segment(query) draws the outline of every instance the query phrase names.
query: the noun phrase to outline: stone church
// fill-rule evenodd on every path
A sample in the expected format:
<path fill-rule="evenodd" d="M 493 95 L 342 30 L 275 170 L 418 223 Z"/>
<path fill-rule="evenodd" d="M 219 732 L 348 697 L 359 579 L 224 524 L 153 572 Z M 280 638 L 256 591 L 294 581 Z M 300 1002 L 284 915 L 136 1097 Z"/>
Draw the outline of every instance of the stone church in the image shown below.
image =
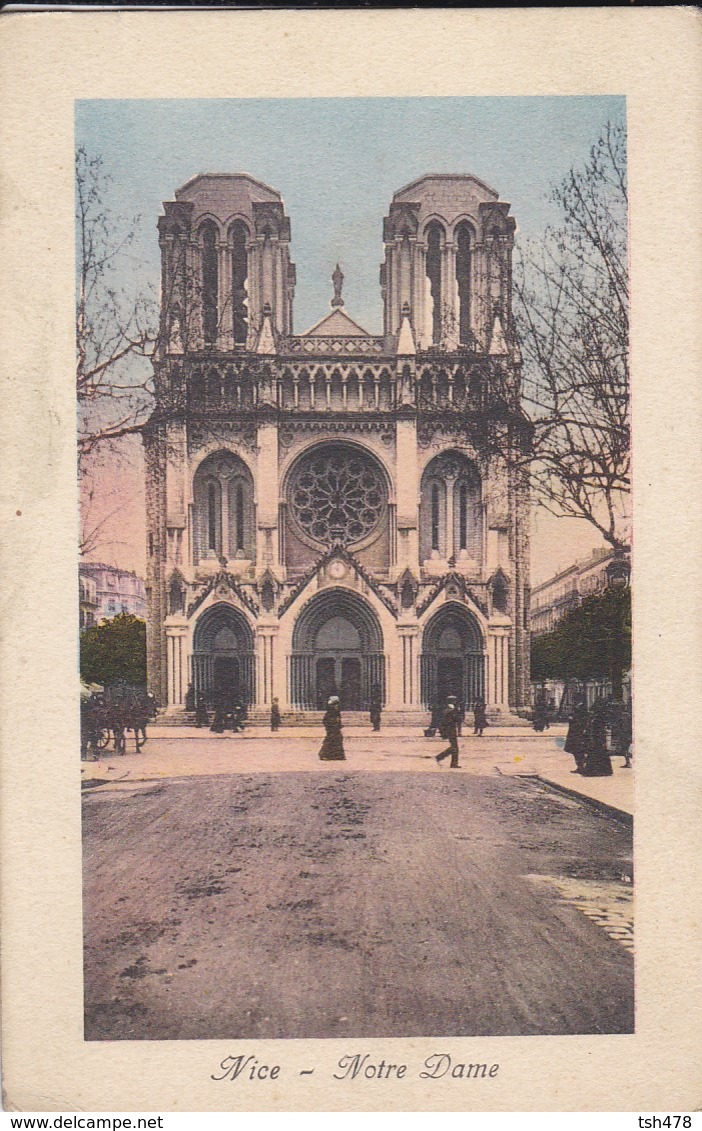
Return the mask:
<path fill-rule="evenodd" d="M 529 453 L 530 424 L 520 405 L 520 358 L 511 311 L 511 263 L 515 222 L 496 192 L 472 175 L 426 175 L 394 193 L 383 226 L 384 260 L 379 270 L 384 332 L 368 333 L 345 307 L 341 267 L 330 275 L 330 309 L 302 334 L 292 329 L 296 270 L 291 258 L 291 224 L 279 192 L 246 174 L 202 174 L 180 188 L 158 221 L 162 266 L 161 335 L 155 358 L 156 406 L 145 433 L 148 523 L 148 667 L 151 690 L 174 715 L 182 712 L 187 691 L 244 700 L 259 719 L 277 696 L 284 715 L 319 709 L 336 692 L 345 711 L 366 711 L 371 695 L 381 693 L 388 720 L 413 717 L 451 693 L 469 706 L 483 698 L 492 714 L 508 715 L 528 702 L 528 497 L 522 472 Z"/>

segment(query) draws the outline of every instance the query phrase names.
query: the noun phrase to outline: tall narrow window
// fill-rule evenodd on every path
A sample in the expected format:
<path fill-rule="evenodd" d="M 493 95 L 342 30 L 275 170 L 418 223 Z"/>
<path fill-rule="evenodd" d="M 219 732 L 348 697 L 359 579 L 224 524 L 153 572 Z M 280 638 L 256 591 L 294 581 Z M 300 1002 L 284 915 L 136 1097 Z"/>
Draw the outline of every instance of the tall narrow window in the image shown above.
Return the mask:
<path fill-rule="evenodd" d="M 468 495 L 467 488 L 464 484 L 459 487 L 459 550 L 467 549 L 467 531 L 468 527 L 467 518 L 467 513 Z"/>
<path fill-rule="evenodd" d="M 426 273 L 428 278 L 431 298 L 432 336 L 432 342 L 436 345 L 441 342 L 442 315 L 441 268 L 443 230 L 438 223 L 433 222 L 428 226 L 427 234 Z"/>
<path fill-rule="evenodd" d="M 471 297 L 471 230 L 468 224 L 462 222 L 456 230 L 456 274 L 459 308 L 459 340 L 462 345 L 470 343 L 471 325 L 470 311 Z"/>
<path fill-rule="evenodd" d="M 247 285 L 248 279 L 247 232 L 244 224 L 240 221 L 236 221 L 231 227 L 233 336 L 236 344 L 246 344 L 248 331 L 248 294 Z"/>
<path fill-rule="evenodd" d="M 236 523 L 236 551 L 243 551 L 244 547 L 244 492 L 243 487 L 240 483 L 236 488 L 235 499 Z"/>
<path fill-rule="evenodd" d="M 208 223 L 202 227 L 202 281 L 203 303 L 203 330 L 205 342 L 210 345 L 216 341 L 218 321 L 218 263 L 217 234 L 214 224 Z"/>
<path fill-rule="evenodd" d="M 436 483 L 432 485 L 431 498 L 431 518 L 432 530 L 431 534 L 433 550 L 439 550 L 440 528 L 440 498 L 439 487 Z"/>
<path fill-rule="evenodd" d="M 214 482 L 210 482 L 208 486 L 208 549 L 216 552 L 218 539 L 217 490 L 217 486 Z"/>

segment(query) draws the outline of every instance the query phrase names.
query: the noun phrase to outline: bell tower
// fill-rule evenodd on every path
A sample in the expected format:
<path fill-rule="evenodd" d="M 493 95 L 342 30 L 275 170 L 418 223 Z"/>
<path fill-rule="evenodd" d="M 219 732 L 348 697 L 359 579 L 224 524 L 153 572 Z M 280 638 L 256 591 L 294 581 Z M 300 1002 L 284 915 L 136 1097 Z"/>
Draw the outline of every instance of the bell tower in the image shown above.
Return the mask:
<path fill-rule="evenodd" d="M 408 307 L 416 348 L 452 350 L 467 346 L 476 352 L 507 352 L 505 341 L 511 330 L 511 266 L 515 221 L 509 214 L 509 204 L 499 201 L 497 193 L 472 175 L 434 174 L 420 178 L 394 194 L 384 225 L 385 262 L 381 267 L 381 286 L 384 304 L 384 329 L 387 336 L 398 339 L 404 310 Z"/>
<path fill-rule="evenodd" d="M 255 350 L 265 325 L 266 335 L 285 337 L 292 332 L 295 268 L 290 259 L 290 225 L 279 192 L 245 174 L 198 174 L 176 192 L 176 200 L 164 203 L 164 215 L 158 220 L 162 262 L 162 339 L 168 343 L 170 354 L 198 350 L 228 352 L 244 349 Z"/>

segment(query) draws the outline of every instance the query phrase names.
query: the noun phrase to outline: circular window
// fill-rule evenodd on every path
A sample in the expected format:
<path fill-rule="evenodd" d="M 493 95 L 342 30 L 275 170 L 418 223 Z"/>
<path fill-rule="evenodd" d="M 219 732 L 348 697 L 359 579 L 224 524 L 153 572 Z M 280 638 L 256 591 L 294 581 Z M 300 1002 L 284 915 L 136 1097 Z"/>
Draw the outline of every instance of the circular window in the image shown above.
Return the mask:
<path fill-rule="evenodd" d="M 385 499 L 385 488 L 380 471 L 368 457 L 354 450 L 341 448 L 325 448 L 302 459 L 294 472 L 289 493 L 290 506 L 294 519 L 303 532 L 314 541 L 324 545 L 357 543 L 372 533 L 378 525 L 383 514 Z"/>

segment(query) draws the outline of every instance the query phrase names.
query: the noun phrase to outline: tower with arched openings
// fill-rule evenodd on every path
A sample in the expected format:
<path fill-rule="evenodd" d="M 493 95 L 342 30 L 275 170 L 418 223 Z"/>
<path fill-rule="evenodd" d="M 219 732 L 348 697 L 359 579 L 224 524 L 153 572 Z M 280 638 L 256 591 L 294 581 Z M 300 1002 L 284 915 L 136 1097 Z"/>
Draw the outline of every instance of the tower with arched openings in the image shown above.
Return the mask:
<path fill-rule="evenodd" d="M 189 685 L 212 702 L 223 695 L 265 712 L 276 696 L 284 713 L 317 710 L 333 690 L 340 693 L 344 710 L 365 710 L 379 689 L 390 719 L 415 717 L 451 693 L 469 706 L 483 698 L 492 712 L 506 714 L 527 704 L 528 684 L 528 502 L 524 473 L 531 429 L 520 402 L 520 357 L 511 313 L 511 262 L 515 222 L 496 192 L 472 175 L 425 175 L 394 194 L 383 226 L 384 260 L 380 272 L 384 332 L 370 334 L 345 310 L 342 272 L 335 267 L 330 310 L 303 334 L 293 332 L 294 266 L 290 257 L 291 225 L 279 192 L 245 174 L 205 174 L 194 177 L 166 203 L 158 224 L 162 261 L 161 336 L 155 359 L 156 408 L 146 432 L 148 536 L 148 664 L 150 687 L 171 713 L 182 713 Z"/>

